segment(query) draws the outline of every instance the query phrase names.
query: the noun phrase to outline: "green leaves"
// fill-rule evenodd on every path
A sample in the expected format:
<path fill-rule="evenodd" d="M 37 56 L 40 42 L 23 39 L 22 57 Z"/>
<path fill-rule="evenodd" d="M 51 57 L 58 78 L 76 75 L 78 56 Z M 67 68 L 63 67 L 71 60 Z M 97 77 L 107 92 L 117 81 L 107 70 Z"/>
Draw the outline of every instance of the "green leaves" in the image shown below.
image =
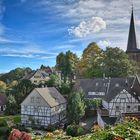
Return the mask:
<path fill-rule="evenodd" d="M 83 93 L 80 91 L 76 92 L 72 92 L 69 96 L 68 103 L 68 118 L 70 123 L 80 124 L 79 123 L 80 118 L 84 116 L 85 112 L 85 107 L 86 109 L 85 103 L 83 99 Z"/>

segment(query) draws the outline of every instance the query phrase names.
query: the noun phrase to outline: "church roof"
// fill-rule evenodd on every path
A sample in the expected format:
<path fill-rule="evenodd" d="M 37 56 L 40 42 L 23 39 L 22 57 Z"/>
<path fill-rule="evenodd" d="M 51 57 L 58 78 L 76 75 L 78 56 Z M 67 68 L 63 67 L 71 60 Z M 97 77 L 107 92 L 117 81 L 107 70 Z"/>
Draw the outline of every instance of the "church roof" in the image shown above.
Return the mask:
<path fill-rule="evenodd" d="M 133 52 L 131 53 L 136 52 L 134 53 L 140 52 L 140 48 L 139 50 L 136 36 L 135 25 L 133 11 L 133 7 L 132 10 L 130 24 L 129 32 L 128 41 L 127 48 L 126 52 L 128 53 L 129 52 Z"/>

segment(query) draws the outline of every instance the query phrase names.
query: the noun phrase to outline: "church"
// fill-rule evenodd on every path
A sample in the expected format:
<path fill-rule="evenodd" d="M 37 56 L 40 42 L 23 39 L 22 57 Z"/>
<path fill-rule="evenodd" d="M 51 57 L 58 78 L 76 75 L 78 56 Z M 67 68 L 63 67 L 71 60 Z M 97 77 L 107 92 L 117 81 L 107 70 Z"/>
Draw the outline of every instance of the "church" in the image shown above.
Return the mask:
<path fill-rule="evenodd" d="M 133 60 L 137 62 L 139 66 L 140 69 L 140 51 L 137 40 L 136 33 L 135 24 L 134 19 L 133 8 L 132 6 L 132 11 L 131 15 L 130 26 L 129 30 L 128 41 L 126 53 L 127 53 L 131 61 L 132 60 Z"/>

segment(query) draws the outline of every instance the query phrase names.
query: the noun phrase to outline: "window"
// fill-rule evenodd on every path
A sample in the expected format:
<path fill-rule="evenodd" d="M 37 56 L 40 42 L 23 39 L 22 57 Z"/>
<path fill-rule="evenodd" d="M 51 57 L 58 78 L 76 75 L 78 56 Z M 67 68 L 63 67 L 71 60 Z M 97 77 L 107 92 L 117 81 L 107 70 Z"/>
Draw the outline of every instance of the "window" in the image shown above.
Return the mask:
<path fill-rule="evenodd" d="M 96 86 L 100 85 L 98 84 L 100 83 L 96 82 Z"/>
<path fill-rule="evenodd" d="M 27 111 L 27 106 L 24 106 L 24 111 Z"/>
<path fill-rule="evenodd" d="M 36 97 L 36 102 L 39 103 L 40 103 L 40 97 Z"/>
<path fill-rule="evenodd" d="M 34 108 L 34 112 L 38 112 L 38 107 L 36 105 Z"/>
<path fill-rule="evenodd" d="M 127 110 L 130 111 L 131 107 L 130 105 L 127 105 Z"/>
<path fill-rule="evenodd" d="M 138 107 L 138 111 L 140 111 L 140 104 Z"/>
<path fill-rule="evenodd" d="M 34 97 L 31 97 L 31 103 L 34 103 Z"/>
<path fill-rule="evenodd" d="M 117 83 L 116 82 L 115 87 L 119 87 L 119 84 Z"/>
<path fill-rule="evenodd" d="M 34 76 L 34 78 L 41 78 L 41 76 Z"/>
<path fill-rule="evenodd" d="M 37 83 L 37 80 L 34 80 L 34 83 Z"/>
<path fill-rule="evenodd" d="M 116 111 L 119 111 L 119 106 L 116 106 Z"/>

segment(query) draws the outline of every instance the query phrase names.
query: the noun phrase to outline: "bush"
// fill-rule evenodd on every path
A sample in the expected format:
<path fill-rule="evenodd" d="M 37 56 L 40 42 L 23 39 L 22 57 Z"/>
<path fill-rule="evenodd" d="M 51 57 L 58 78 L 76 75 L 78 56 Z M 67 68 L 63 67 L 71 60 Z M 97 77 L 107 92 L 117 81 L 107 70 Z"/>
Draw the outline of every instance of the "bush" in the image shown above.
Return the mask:
<path fill-rule="evenodd" d="M 51 132 L 55 131 L 56 128 L 55 125 L 50 124 L 48 125 L 46 130 Z"/>
<path fill-rule="evenodd" d="M 6 120 L 2 119 L 0 119 L 0 127 L 3 126 L 7 126 L 7 124 Z"/>
<path fill-rule="evenodd" d="M 0 136 L 4 136 L 8 135 L 8 134 L 10 131 L 11 130 L 7 127 L 3 127 L 5 126 L 1 127 L 0 128 Z"/>
<path fill-rule="evenodd" d="M 15 124 L 21 123 L 20 122 L 20 116 L 17 115 L 16 117 L 15 115 L 13 119 Z"/>
<path fill-rule="evenodd" d="M 83 132 L 83 128 L 81 126 L 77 125 L 69 125 L 66 130 L 67 135 L 76 136 L 78 136 L 82 134 Z"/>

